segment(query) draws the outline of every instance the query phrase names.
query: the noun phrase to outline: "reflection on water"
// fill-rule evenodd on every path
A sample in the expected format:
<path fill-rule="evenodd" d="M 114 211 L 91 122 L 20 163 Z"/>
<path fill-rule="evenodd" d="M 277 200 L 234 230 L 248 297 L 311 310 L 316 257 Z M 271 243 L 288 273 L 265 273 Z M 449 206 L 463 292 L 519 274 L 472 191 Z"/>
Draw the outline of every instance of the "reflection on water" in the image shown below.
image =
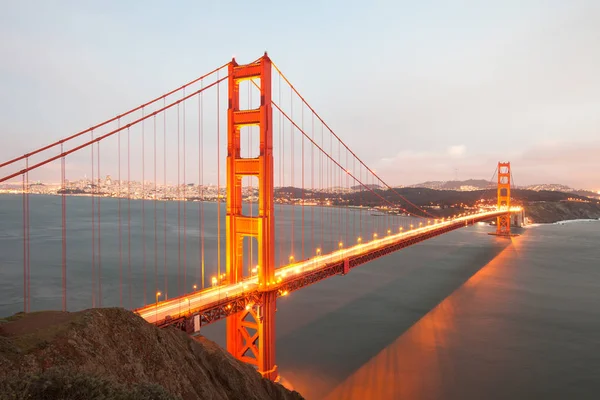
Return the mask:
<path fill-rule="evenodd" d="M 342 290 L 335 293 L 341 306 L 330 312 L 317 312 L 314 323 L 300 324 L 278 341 L 278 359 L 280 368 L 298 391 L 310 399 L 568 399 L 595 399 L 600 391 L 600 297 L 600 223 L 578 223 L 559 226 L 542 226 L 524 231 L 522 236 L 507 240 L 485 236 L 486 227 L 462 230 L 408 249 L 369 265 L 360 276 L 349 275 L 340 280 L 352 294 L 345 303 Z M 307 300 L 300 294 L 287 300 L 297 303 L 285 308 L 300 314 L 307 313 Z M 372 285 L 367 278 L 386 279 L 386 285 Z M 325 291 L 337 288 L 334 281 L 323 285 Z M 292 323 L 282 312 L 281 320 Z M 321 293 L 313 292 L 311 298 L 317 298 Z"/>
<path fill-rule="evenodd" d="M 509 241 L 496 241 L 486 234 L 489 227 L 479 226 L 470 231 L 458 232 L 423 243 L 370 263 L 366 266 L 354 270 L 347 276 L 326 281 L 295 294 L 286 300 L 287 305 L 280 305 L 277 324 L 283 326 L 286 333 L 282 338 L 278 329 L 277 356 L 280 369 L 299 391 L 308 398 L 323 398 L 376 355 L 389 346 L 401 335 L 506 247 Z"/>
<path fill-rule="evenodd" d="M 453 356 L 447 351 L 449 343 L 457 333 L 455 322 L 457 310 L 463 302 L 477 302 L 480 308 L 493 307 L 490 303 L 497 300 L 490 291 L 479 290 L 481 282 L 498 274 L 498 270 L 508 259 L 516 254 L 514 244 L 519 238 L 512 238 L 513 245 L 507 247 L 485 266 L 471 277 L 462 287 L 445 299 L 387 347 L 361 367 L 327 395 L 326 399 L 394 399 L 398 398 L 415 399 L 431 398 L 436 399 L 444 398 L 444 393 L 454 380 L 453 373 L 456 369 Z M 500 332 L 503 327 L 492 324 L 491 329 Z"/>

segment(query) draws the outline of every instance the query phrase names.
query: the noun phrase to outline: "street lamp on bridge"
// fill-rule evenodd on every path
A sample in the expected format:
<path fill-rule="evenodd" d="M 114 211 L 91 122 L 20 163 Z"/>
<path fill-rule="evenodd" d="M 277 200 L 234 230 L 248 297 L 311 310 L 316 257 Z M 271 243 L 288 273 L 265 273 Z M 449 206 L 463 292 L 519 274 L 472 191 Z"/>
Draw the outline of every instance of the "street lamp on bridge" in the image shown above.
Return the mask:
<path fill-rule="evenodd" d="M 157 315 L 158 303 L 158 299 L 161 295 L 161 293 L 159 290 L 156 294 L 156 300 L 155 317 L 155 323 L 157 320 Z"/>

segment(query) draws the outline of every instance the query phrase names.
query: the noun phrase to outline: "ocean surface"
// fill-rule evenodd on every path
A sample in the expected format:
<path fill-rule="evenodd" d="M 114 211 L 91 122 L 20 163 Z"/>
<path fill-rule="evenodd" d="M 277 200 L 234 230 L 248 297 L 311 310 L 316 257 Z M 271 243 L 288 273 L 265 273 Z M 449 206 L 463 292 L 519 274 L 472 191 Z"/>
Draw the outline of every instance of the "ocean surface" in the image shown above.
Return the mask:
<path fill-rule="evenodd" d="M 560 224 L 538 225 L 517 231 L 521 235 L 507 240 L 486 234 L 493 229 L 485 223 L 462 229 L 400 251 L 352 270 L 349 275 L 327 279 L 278 300 L 276 357 L 281 376 L 308 399 L 596 399 L 600 397 L 600 221 L 583 221 Z M 167 225 L 163 221 L 164 203 L 157 203 L 157 247 L 154 240 L 154 202 L 145 202 L 145 241 L 141 236 L 141 202 L 130 203 L 132 252 L 124 238 L 119 253 L 117 200 L 102 199 L 102 301 L 104 306 L 129 305 L 130 299 L 133 307 L 151 301 L 157 287 L 164 292 L 164 255 L 167 254 L 167 289 L 172 293 L 198 282 L 201 263 L 198 204 L 187 205 L 186 266 L 188 275 L 185 284 L 177 278 L 178 268 L 183 268 L 181 240 L 177 236 L 181 229 L 183 210 L 174 203 L 167 204 Z M 32 310 L 61 308 L 61 228 L 60 197 L 30 195 L 31 221 L 31 278 Z M 0 196 L 0 317 L 23 309 L 23 234 L 20 196 Z M 67 198 L 68 288 L 68 307 L 73 310 L 91 307 L 91 280 L 91 198 Z M 337 244 L 335 227 L 348 220 L 344 212 L 326 210 L 323 218 L 333 218 L 324 234 L 327 247 Z M 300 232 L 301 208 L 278 207 L 278 226 L 289 227 L 294 219 L 294 232 Z M 215 272 L 217 235 L 204 232 L 207 276 Z M 203 334 L 224 346 L 224 322 L 203 328 Z M 361 213 L 362 230 L 385 229 L 382 218 Z M 216 203 L 204 205 L 206 226 L 217 223 Z M 126 201 L 122 201 L 121 235 L 127 236 Z M 146 242 L 147 283 L 143 291 L 143 246 Z M 317 207 L 311 217 L 305 208 L 305 219 L 319 220 L 321 212 Z M 350 211 L 350 221 L 358 221 L 356 211 Z M 127 268 L 131 253 L 131 279 Z"/>

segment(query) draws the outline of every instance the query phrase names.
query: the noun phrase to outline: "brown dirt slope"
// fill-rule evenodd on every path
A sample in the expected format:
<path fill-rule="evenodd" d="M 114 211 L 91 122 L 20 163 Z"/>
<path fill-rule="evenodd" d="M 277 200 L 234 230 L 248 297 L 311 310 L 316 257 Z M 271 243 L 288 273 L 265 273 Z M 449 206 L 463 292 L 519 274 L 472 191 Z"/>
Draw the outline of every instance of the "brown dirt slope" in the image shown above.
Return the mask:
<path fill-rule="evenodd" d="M 17 315 L 0 321 L 0 399 L 32 399 L 36 398 L 55 399 L 282 399 L 303 399 L 298 393 L 289 391 L 282 386 L 262 378 L 252 367 L 237 360 L 213 342 L 202 337 L 192 338 L 175 329 L 157 329 L 129 311 L 116 308 L 86 310 L 74 313 L 44 312 Z"/>

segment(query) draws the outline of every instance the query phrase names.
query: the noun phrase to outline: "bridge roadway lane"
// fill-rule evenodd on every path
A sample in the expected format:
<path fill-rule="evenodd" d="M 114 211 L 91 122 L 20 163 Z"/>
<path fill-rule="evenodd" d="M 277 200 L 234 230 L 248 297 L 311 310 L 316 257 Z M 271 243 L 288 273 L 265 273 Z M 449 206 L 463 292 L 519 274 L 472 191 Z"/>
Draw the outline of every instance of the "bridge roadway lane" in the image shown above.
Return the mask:
<path fill-rule="evenodd" d="M 387 236 L 368 242 L 359 244 L 327 254 L 316 256 L 307 260 L 287 265 L 276 269 L 275 274 L 276 282 L 272 282 L 277 287 L 288 279 L 293 279 L 302 274 L 324 268 L 329 264 L 376 250 L 401 241 L 426 235 L 434 231 L 443 229 L 460 224 L 467 224 L 475 219 L 479 221 L 491 219 L 507 212 L 505 211 L 493 210 L 459 217 Z M 258 276 L 251 276 L 238 283 L 221 285 L 180 296 L 171 299 L 150 304 L 134 311 L 147 321 L 153 323 L 164 321 L 167 316 L 175 319 L 200 311 L 215 304 L 224 303 L 234 298 L 242 297 L 246 293 L 255 292 L 258 288 Z"/>

